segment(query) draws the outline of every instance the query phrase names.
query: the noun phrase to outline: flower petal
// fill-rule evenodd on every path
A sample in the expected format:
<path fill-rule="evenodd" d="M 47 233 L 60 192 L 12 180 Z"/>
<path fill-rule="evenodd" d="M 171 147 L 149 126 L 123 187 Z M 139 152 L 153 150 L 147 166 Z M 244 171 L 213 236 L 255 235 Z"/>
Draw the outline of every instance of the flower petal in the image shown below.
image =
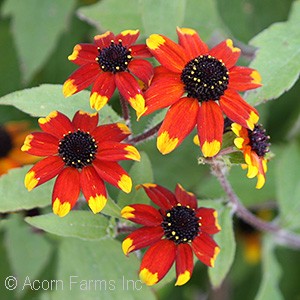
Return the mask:
<path fill-rule="evenodd" d="M 163 210 L 168 210 L 177 205 L 177 201 L 174 194 L 169 190 L 159 185 L 150 183 L 147 183 L 140 185 L 136 188 L 142 187 L 143 188 L 150 199 Z"/>
<path fill-rule="evenodd" d="M 214 240 L 207 234 L 203 232 L 200 232 L 200 233 L 193 241 L 191 245 L 194 252 L 200 261 L 207 265 L 207 266 L 214 267 L 214 263 L 218 254 L 220 251 L 220 249 Z"/>
<path fill-rule="evenodd" d="M 67 167 L 60 173 L 55 182 L 53 190 L 52 199 L 52 206 L 54 214 L 55 214 L 61 217 L 66 216 L 75 204 L 79 196 L 80 192 L 80 175 L 77 169 L 71 167 Z"/>
<path fill-rule="evenodd" d="M 218 215 L 216 210 L 209 208 L 207 208 L 201 207 L 196 210 L 196 216 L 200 219 L 201 225 L 200 230 L 209 234 L 215 234 L 221 230 L 221 228 L 219 224 L 218 223 L 217 217 Z"/>
<path fill-rule="evenodd" d="M 114 74 L 113 74 L 109 72 L 103 72 L 99 74 L 99 75 L 96 79 L 94 85 L 93 85 L 90 97 L 90 104 L 91 108 L 95 109 L 98 111 L 104 106 L 105 106 L 112 96 L 114 92 L 116 87 L 114 79 Z"/>
<path fill-rule="evenodd" d="M 200 144 L 202 152 L 205 157 L 212 157 L 216 155 L 220 151 L 222 142 L 223 131 L 224 123 L 222 112 L 218 104 L 213 101 L 206 101 L 202 103 L 199 111 L 197 123 L 199 140 L 200 140 Z"/>
<path fill-rule="evenodd" d="M 79 130 L 86 132 L 91 132 L 97 127 L 98 121 L 98 113 L 94 113 L 92 114 L 79 110 L 81 111 L 77 111 L 73 118 L 72 122 L 75 130 L 81 129 Z"/>
<path fill-rule="evenodd" d="M 41 132 L 33 132 L 27 136 L 22 147 L 21 146 L 21 150 L 28 153 L 32 155 L 40 156 L 44 156 L 53 155 L 58 153 L 58 146 L 59 140 L 54 136 L 47 133 Z"/>
<path fill-rule="evenodd" d="M 99 47 L 101 49 L 108 47 L 111 45 L 111 41 L 114 40 L 115 36 L 112 32 L 108 31 L 106 31 L 106 32 L 100 35 L 96 35 L 94 38 L 94 42 L 98 48 Z"/>
<path fill-rule="evenodd" d="M 49 156 L 38 162 L 28 171 L 25 177 L 24 182 L 26 188 L 30 191 L 34 188 L 46 182 L 51 179 L 57 175 L 61 172 L 65 165 L 61 158 L 57 156 Z"/>
<path fill-rule="evenodd" d="M 139 36 L 139 30 L 125 30 L 123 31 L 114 38 L 115 42 L 117 42 L 120 40 L 122 40 L 122 45 L 126 47 L 128 47 L 135 43 Z"/>
<path fill-rule="evenodd" d="M 143 282 L 149 286 L 153 285 L 160 281 L 164 277 L 171 267 L 175 259 L 176 255 L 176 244 L 168 240 L 161 240 L 150 247 L 146 252 L 142 260 L 139 274 L 140 278 Z"/>
<path fill-rule="evenodd" d="M 229 76 L 230 78 L 229 83 L 229 87 L 232 89 L 239 91 L 244 91 L 260 87 L 261 85 L 261 77 L 259 73 L 255 70 L 247 67 L 239 66 L 235 66 L 230 69 L 230 73 Z"/>
<path fill-rule="evenodd" d="M 119 164 L 115 162 L 101 161 L 100 160 L 96 158 L 93 162 L 93 164 L 97 172 L 102 179 L 115 186 L 119 188 L 128 194 L 131 190 L 132 186 L 132 181 L 128 174 Z"/>
<path fill-rule="evenodd" d="M 176 261 L 176 274 L 177 280 L 175 284 L 175 286 L 180 286 L 188 282 L 191 277 L 193 270 L 194 266 L 193 259 L 193 252 L 191 247 L 189 244 L 183 243 L 184 244 L 180 244 L 177 246 Z"/>
<path fill-rule="evenodd" d="M 88 166 L 83 168 L 80 174 L 80 185 L 84 196 L 87 201 L 90 208 L 94 214 L 99 213 L 103 209 L 106 204 L 107 200 L 107 195 L 105 186 L 103 180 L 99 176 L 93 166 Z"/>
<path fill-rule="evenodd" d="M 159 241 L 163 236 L 164 232 L 161 226 L 157 226 L 155 227 L 143 227 L 136 230 L 126 237 L 122 244 L 122 249 L 125 255 L 128 255 L 130 252 L 138 250 L 149 246 Z"/>
<path fill-rule="evenodd" d="M 141 224 L 145 226 L 156 226 L 160 225 L 162 221 L 162 217 L 158 210 L 153 207 L 149 205 L 143 204 L 133 204 L 129 206 L 126 206 L 122 209 L 121 214 L 122 217 L 136 223 Z"/>
<path fill-rule="evenodd" d="M 125 124 L 121 123 L 111 123 L 113 124 L 108 124 L 99 126 L 93 131 L 91 132 L 92 136 L 96 139 L 97 142 L 106 141 L 112 141 L 119 142 L 123 140 L 131 134 L 130 130 L 129 129 Z"/>
<path fill-rule="evenodd" d="M 188 28 L 181 28 L 177 27 L 177 32 L 179 43 L 186 51 L 186 52 L 188 56 L 189 60 L 193 59 L 200 55 L 206 54 L 208 51 L 208 47 L 201 39 L 196 31 L 192 29 Z"/>
<path fill-rule="evenodd" d="M 193 209 L 196 209 L 197 207 L 197 200 L 194 194 L 190 192 L 188 192 L 179 184 L 176 185 L 175 194 L 176 198 L 178 202 L 179 203 L 183 206 L 188 206 Z"/>
<path fill-rule="evenodd" d="M 181 144 L 186 137 L 194 128 L 196 124 L 197 116 L 199 107 L 199 103 L 196 99 L 190 98 L 185 97 L 171 106 L 166 115 L 162 125 L 158 131 L 157 146 L 158 150 L 163 154 L 169 153 Z"/>
<path fill-rule="evenodd" d="M 145 58 L 152 57 L 152 55 L 149 50 L 147 46 L 144 44 L 135 44 L 137 45 L 133 45 L 129 48 L 131 49 L 131 53 L 132 57 L 137 58 Z"/>
<path fill-rule="evenodd" d="M 71 74 L 68 78 L 64 83 L 63 88 L 63 93 L 65 97 L 68 97 L 86 88 L 94 82 L 96 78 L 100 73 L 101 71 L 98 63 L 96 61 L 94 62 L 85 64 Z"/>
<path fill-rule="evenodd" d="M 224 94 L 221 98 L 219 102 L 222 110 L 227 116 L 230 119 L 234 122 L 239 124 L 252 130 L 253 130 L 254 126 L 259 120 L 259 115 L 256 109 L 248 104 L 238 93 L 230 89 L 227 89 Z"/>
<path fill-rule="evenodd" d="M 150 51 L 153 55 L 163 66 L 172 71 L 176 73 L 181 73 L 186 64 L 189 60 L 186 54 L 185 49 L 171 40 L 165 36 L 157 34 L 153 34 L 145 41 Z"/>
<path fill-rule="evenodd" d="M 72 54 L 68 56 L 68 59 L 74 63 L 78 65 L 83 65 L 91 62 L 95 62 L 95 59 L 98 55 L 97 47 L 95 45 L 91 44 L 76 44 L 74 48 Z"/>
<path fill-rule="evenodd" d="M 150 82 L 153 76 L 153 67 L 151 63 L 145 60 L 141 59 L 135 59 L 131 61 L 128 66 L 129 71 L 134 74 L 134 75 L 145 83 L 147 87 L 150 85 Z"/>
<path fill-rule="evenodd" d="M 54 111 L 44 118 L 39 118 L 38 121 L 40 128 L 47 133 L 56 137 L 60 139 L 64 137 L 63 136 L 69 132 L 74 130 L 73 126 L 71 122 L 68 117 L 61 113 L 57 111 Z"/>

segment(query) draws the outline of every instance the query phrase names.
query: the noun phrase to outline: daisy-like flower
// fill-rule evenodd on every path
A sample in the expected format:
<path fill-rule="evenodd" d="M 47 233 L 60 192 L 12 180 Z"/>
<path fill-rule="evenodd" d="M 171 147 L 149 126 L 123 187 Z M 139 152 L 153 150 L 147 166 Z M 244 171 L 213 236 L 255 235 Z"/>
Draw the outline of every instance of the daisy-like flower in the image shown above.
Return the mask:
<path fill-rule="evenodd" d="M 150 246 L 146 252 L 142 260 L 139 273 L 141 280 L 148 285 L 153 285 L 160 281 L 166 274 L 174 263 L 176 264 L 176 274 L 177 280 L 175 285 L 183 285 L 191 278 L 194 266 L 193 259 L 193 251 L 198 259 L 208 266 L 213 267 L 217 256 L 220 250 L 216 242 L 212 239 L 211 235 L 220 231 L 220 227 L 217 220 L 217 211 L 210 208 L 197 207 L 197 199 L 193 194 L 184 190 L 180 184 L 176 185 L 175 194 L 163 187 L 155 184 L 143 184 L 142 186 L 149 197 L 160 209 L 156 209 L 150 205 L 140 204 L 134 204 L 123 208 L 121 215 L 125 218 L 143 226 L 130 234 L 122 243 L 123 252 L 127 255 L 131 252 L 146 247 Z"/>
<path fill-rule="evenodd" d="M 133 45 L 136 41 L 139 35 L 139 30 L 126 30 L 115 36 L 112 32 L 108 31 L 103 34 L 94 37 L 94 44 L 77 44 L 74 48 L 73 53 L 67 58 L 72 62 L 80 66 L 80 68 L 70 75 L 63 85 L 63 93 L 66 98 L 86 88 L 93 83 L 90 98 L 90 104 L 92 108 L 99 110 L 108 102 L 117 88 L 124 99 L 128 101 L 132 107 L 136 110 L 138 116 L 145 110 L 145 102 L 141 88 L 136 78 L 140 79 L 147 87 L 153 74 L 153 68 L 151 64 L 142 58 L 150 57 L 151 55 L 147 48 L 144 44 Z"/>
<path fill-rule="evenodd" d="M 205 157 L 211 157 L 217 154 L 221 148 L 224 120 L 223 113 L 235 122 L 252 130 L 259 119 L 258 111 L 245 102 L 238 92 L 256 88 L 260 86 L 261 77 L 257 71 L 247 67 L 235 66 L 240 54 L 240 49 L 235 47 L 230 39 L 226 40 L 209 50 L 207 45 L 202 41 L 195 30 L 187 28 L 177 28 L 179 45 L 163 35 L 155 34 L 151 35 L 146 42 L 149 49 L 161 65 L 155 69 L 153 80 L 149 89 L 145 92 L 146 106 L 145 116 L 159 109 L 171 106 L 158 133 L 157 146 L 162 155 L 172 151 L 181 144 L 184 139 L 193 129 L 196 124 L 202 152 Z"/>
<path fill-rule="evenodd" d="M 35 162 L 38 158 L 23 153 L 20 149 L 23 143 L 24 139 L 30 131 L 29 130 L 29 123 L 25 122 L 8 122 L 3 125 L 0 125 L 0 176 L 8 172 L 8 170 L 15 168 L 20 167 L 27 164 L 31 164 Z"/>
<path fill-rule="evenodd" d="M 266 130 L 260 124 L 256 124 L 253 130 L 247 129 L 236 123 L 232 123 L 231 127 L 233 132 L 238 136 L 234 140 L 235 146 L 243 152 L 246 164 L 241 165 L 243 169 L 248 169 L 247 175 L 248 179 L 257 176 L 257 181 L 256 188 L 258 189 L 262 188 L 265 183 L 266 178 L 267 166 L 267 160 L 265 156 L 269 151 L 269 147 L 270 145 L 269 141 L 270 137 L 266 134 Z"/>
<path fill-rule="evenodd" d="M 98 126 L 98 113 L 90 114 L 79 110 L 74 116 L 72 121 L 62 113 L 54 110 L 47 117 L 38 119 L 39 126 L 44 132 L 33 132 L 26 137 L 22 150 L 30 154 L 38 156 L 48 156 L 32 167 L 25 176 L 25 186 L 29 191 L 58 175 L 54 185 L 52 200 L 53 212 L 62 217 L 69 213 L 75 204 L 81 191 L 87 201 L 89 206 L 94 213 L 101 212 L 107 201 L 107 195 L 104 180 L 127 193 L 131 192 L 132 182 L 126 171 L 116 162 L 120 160 L 140 160 L 139 152 L 132 145 L 120 142 L 126 138 L 130 133 L 128 127 L 121 123 L 117 123 Z"/>

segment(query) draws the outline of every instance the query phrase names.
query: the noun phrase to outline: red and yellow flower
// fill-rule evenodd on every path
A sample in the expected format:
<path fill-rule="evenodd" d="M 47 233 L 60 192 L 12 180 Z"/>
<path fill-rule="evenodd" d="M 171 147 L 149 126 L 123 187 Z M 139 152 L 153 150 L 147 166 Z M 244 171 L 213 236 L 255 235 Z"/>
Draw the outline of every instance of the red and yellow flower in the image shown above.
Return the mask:
<path fill-rule="evenodd" d="M 258 112 L 241 97 L 238 92 L 256 88 L 260 86 L 261 77 L 257 71 L 247 67 L 235 66 L 240 54 L 240 49 L 235 47 L 230 39 L 225 40 L 210 50 L 206 44 L 202 41 L 195 30 L 187 28 L 177 28 L 179 45 L 163 35 L 153 34 L 147 39 L 146 44 L 153 55 L 162 65 L 155 68 L 154 76 L 150 88 L 145 92 L 146 106 L 145 116 L 161 108 L 170 107 L 158 133 L 157 146 L 161 153 L 166 154 L 178 147 L 189 133 L 197 126 L 201 149 L 205 157 L 211 157 L 217 154 L 221 148 L 224 122 L 223 113 L 235 122 L 252 130 L 259 119 Z"/>
<path fill-rule="evenodd" d="M 123 252 L 127 255 L 131 252 L 149 246 L 142 260 L 139 273 L 141 280 L 148 285 L 153 285 L 160 281 L 166 274 L 174 263 L 176 264 L 176 274 L 177 280 L 175 285 L 183 285 L 191 278 L 194 266 L 193 259 L 193 251 L 198 259 L 208 266 L 213 267 L 217 256 L 220 250 L 218 246 L 211 236 L 221 230 L 217 220 L 217 211 L 211 208 L 197 207 L 197 199 L 193 194 L 184 190 L 180 184 L 176 185 L 175 194 L 163 187 L 155 184 L 143 184 L 142 186 L 150 199 L 160 208 L 158 209 L 146 204 L 134 204 L 123 208 L 121 212 L 122 217 L 142 225 L 142 227 L 129 234 L 122 244 Z"/>
<path fill-rule="evenodd" d="M 120 142 L 131 134 L 127 126 L 121 123 L 109 124 L 98 126 L 98 113 L 90 114 L 79 110 L 74 116 L 72 122 L 67 116 L 57 111 L 53 111 L 47 117 L 38 119 L 39 125 L 43 132 L 33 132 L 26 137 L 22 150 L 30 154 L 38 156 L 47 156 L 32 167 L 25 176 L 25 186 L 29 191 L 58 175 L 54 185 L 52 200 L 53 212 L 62 217 L 69 213 L 75 204 L 81 191 L 87 201 L 89 206 L 94 213 L 101 212 L 107 201 L 107 195 L 104 180 L 127 193 L 131 191 L 132 183 L 131 179 L 124 169 L 116 162 L 120 160 L 140 160 L 140 155 L 136 148 L 129 144 Z"/>
<path fill-rule="evenodd" d="M 20 167 L 27 164 L 31 164 L 37 161 L 38 157 L 31 156 L 24 153 L 20 149 L 22 145 L 25 138 L 29 132 L 29 123 L 25 121 L 20 121 L 16 122 L 8 122 L 3 125 L 0 125 L 0 176 L 8 172 L 8 170 L 15 168 Z"/>
<path fill-rule="evenodd" d="M 145 102 L 141 88 L 136 78 L 140 79 L 147 87 L 153 75 L 153 68 L 151 64 L 142 58 L 150 57 L 151 55 L 147 48 L 144 44 L 133 45 L 136 41 L 139 35 L 139 30 L 126 30 L 115 36 L 112 32 L 108 31 L 103 34 L 94 37 L 94 44 L 77 44 L 74 48 L 73 53 L 67 58 L 72 62 L 80 66 L 80 68 L 70 75 L 63 85 L 63 93 L 66 98 L 84 89 L 93 84 L 90 96 L 90 104 L 92 108 L 99 110 L 108 102 L 117 88 L 124 99 L 128 101 L 132 107 L 136 110 L 138 116 L 145 110 Z"/>
<path fill-rule="evenodd" d="M 236 123 L 232 123 L 231 127 L 233 132 L 238 136 L 234 139 L 234 143 L 236 147 L 242 151 L 244 155 L 245 163 L 247 163 L 242 165 L 243 169 L 248 169 L 247 175 L 248 179 L 257 176 L 257 181 L 256 188 L 258 189 L 262 188 L 265 183 L 266 179 L 267 165 L 267 160 L 265 156 L 269 151 L 269 147 L 270 145 L 269 141 L 270 137 L 266 134 L 266 130 L 261 126 L 263 125 L 256 124 L 252 130 L 247 129 Z"/>

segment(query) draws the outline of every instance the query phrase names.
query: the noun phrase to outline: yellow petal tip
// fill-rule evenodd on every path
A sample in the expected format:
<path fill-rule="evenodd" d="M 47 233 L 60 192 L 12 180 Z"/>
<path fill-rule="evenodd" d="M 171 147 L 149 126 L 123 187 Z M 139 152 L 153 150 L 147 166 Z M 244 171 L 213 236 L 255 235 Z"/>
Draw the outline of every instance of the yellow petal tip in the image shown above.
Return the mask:
<path fill-rule="evenodd" d="M 97 195 L 94 197 L 90 197 L 88 201 L 88 204 L 90 208 L 94 214 L 99 213 L 105 206 L 107 202 L 107 198 L 103 195 Z"/>
<path fill-rule="evenodd" d="M 159 135 L 157 139 L 157 147 L 159 151 L 163 154 L 167 154 L 173 151 L 176 147 L 179 141 L 179 139 L 177 138 L 170 138 L 169 133 L 166 131 L 165 131 Z"/>
<path fill-rule="evenodd" d="M 53 203 L 53 213 L 59 216 L 59 217 L 63 217 L 67 215 L 70 212 L 71 208 L 71 204 L 68 202 L 61 203 L 61 202 L 57 197 Z"/>
<path fill-rule="evenodd" d="M 35 172 L 33 171 L 29 171 L 26 175 L 24 180 L 24 184 L 28 191 L 30 191 L 34 189 L 37 185 L 39 181 L 38 178 L 35 178 Z"/>
<path fill-rule="evenodd" d="M 183 285 L 189 281 L 191 277 L 191 276 L 190 272 L 186 270 L 183 274 L 180 274 L 177 278 L 177 282 L 176 280 L 175 286 L 179 286 Z"/>
<path fill-rule="evenodd" d="M 127 175 L 123 174 L 118 182 L 118 184 L 119 188 L 125 192 L 126 193 L 130 193 L 130 192 L 132 188 L 132 182 L 131 178 Z"/>
<path fill-rule="evenodd" d="M 158 273 L 152 273 L 147 269 L 145 268 L 140 271 L 139 276 L 140 278 L 146 285 L 151 286 L 157 283 L 158 281 Z"/>
<path fill-rule="evenodd" d="M 202 147 L 202 152 L 205 157 L 212 157 L 216 155 L 220 150 L 221 146 L 221 143 L 219 141 L 215 140 L 211 142 L 205 141 Z"/>

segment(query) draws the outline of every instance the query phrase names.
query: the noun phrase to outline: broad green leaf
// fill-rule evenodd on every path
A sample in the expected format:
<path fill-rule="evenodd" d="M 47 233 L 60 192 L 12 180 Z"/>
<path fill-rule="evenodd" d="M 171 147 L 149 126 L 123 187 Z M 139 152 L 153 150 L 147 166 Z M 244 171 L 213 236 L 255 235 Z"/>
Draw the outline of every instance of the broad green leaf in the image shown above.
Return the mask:
<path fill-rule="evenodd" d="M 41 68 L 43 64 L 47 63 L 47 59 L 55 48 L 59 37 L 62 34 L 66 27 L 72 12 L 75 2 L 72 0 L 63 0 L 49 1 L 31 0 L 21 1 L 15 0 L 8 0 L 4 2 L 3 13 L 6 16 L 12 16 L 12 30 L 16 45 L 19 58 L 20 58 L 23 77 L 26 82 Z"/>
<path fill-rule="evenodd" d="M 145 193 L 143 189 L 134 189 L 137 185 L 145 183 L 153 183 L 153 175 L 151 163 L 146 153 L 141 151 L 141 162 L 134 162 L 129 172 L 131 178 L 133 183 L 133 187 L 131 193 L 127 194 L 120 192 L 119 194 L 117 203 L 121 208 L 127 205 L 138 203 L 142 203 L 146 204 L 150 201 L 148 197 Z"/>
<path fill-rule="evenodd" d="M 107 238 L 108 218 L 100 214 L 95 215 L 89 211 L 72 211 L 66 216 L 61 218 L 51 213 L 49 214 L 38 216 L 25 218 L 26 222 L 33 226 L 53 234 L 65 237 L 74 237 L 86 240 L 97 240 Z"/>
<path fill-rule="evenodd" d="M 258 48 L 256 57 L 250 65 L 250 67 L 258 70 L 262 77 L 263 86 L 257 90 L 247 93 L 246 101 L 253 105 L 257 105 L 266 101 L 277 98 L 292 87 L 299 77 L 300 67 L 300 47 L 299 49 L 300 39 L 299 23 L 300 15 L 300 1 L 294 1 L 288 21 L 274 24 L 259 34 L 249 42 L 250 44 Z"/>
<path fill-rule="evenodd" d="M 114 240 L 108 239 L 100 241 L 83 241 L 76 239 L 65 238 L 61 242 L 59 250 L 57 278 L 61 279 L 64 284 L 64 288 L 53 292 L 53 299 L 86 299 L 117 300 L 122 299 L 126 300 L 151 299 L 156 299 L 151 289 L 142 283 L 137 276 L 139 268 L 139 262 L 134 254 L 127 257 L 123 254 L 121 247 L 121 243 Z"/>
<path fill-rule="evenodd" d="M 98 3 L 81 8 L 77 11 L 80 18 L 95 26 L 99 29 L 109 30 L 117 34 L 124 30 L 129 30 L 142 29 L 142 24 L 141 17 L 139 9 L 139 0 L 122 1 L 116 0 L 103 0 Z"/>
<path fill-rule="evenodd" d="M 281 269 L 276 259 L 274 251 L 274 244 L 271 236 L 266 236 L 263 241 L 262 264 L 263 272 L 261 284 L 257 295 L 255 300 L 282 300 L 284 299 L 280 291 L 279 286 L 281 274 Z"/>
<path fill-rule="evenodd" d="M 10 170 L 9 173 L 0 177 L 0 212 L 4 213 L 16 211 L 24 209 L 28 210 L 37 207 L 44 207 L 51 204 L 51 198 L 53 183 L 53 181 L 48 182 L 36 188 L 30 192 L 25 188 L 24 183 L 24 179 L 26 174 L 30 167 L 26 166 L 26 167 Z"/>
<path fill-rule="evenodd" d="M 222 228 L 220 232 L 213 236 L 214 240 L 216 241 L 220 248 L 220 252 L 215 262 L 215 268 L 209 268 L 208 272 L 211 284 L 216 288 L 220 286 L 228 273 L 231 267 L 234 260 L 236 245 L 233 228 L 232 211 L 230 207 L 224 207 L 218 211 L 219 215 L 218 220 L 221 227 Z"/>
<path fill-rule="evenodd" d="M 184 18 L 186 1 L 184 0 L 163 1 L 157 0 L 140 0 L 140 4 L 143 24 L 144 25 L 145 33 L 148 36 L 153 33 L 157 33 L 166 35 L 170 38 L 176 38 L 176 26 L 181 26 Z"/>
<path fill-rule="evenodd" d="M 89 104 L 89 91 L 83 91 L 68 98 L 64 98 L 62 91 L 62 85 L 43 84 L 41 86 L 14 92 L 0 98 L 0 105 L 12 105 L 21 110 L 33 116 L 47 116 L 52 110 L 57 110 L 65 114 L 71 119 L 77 110 L 81 110 L 89 112 L 93 112 Z M 99 113 L 100 124 L 116 122 L 120 120 L 120 118 L 113 110 L 110 106 L 106 105 Z"/>
<path fill-rule="evenodd" d="M 300 157 L 300 148 L 297 144 L 293 143 L 285 148 L 280 157 L 277 157 L 276 180 L 277 195 L 279 207 L 280 216 L 280 220 L 283 226 L 290 229 L 296 229 L 300 228 L 300 221 L 299 217 L 300 207 L 300 179 L 299 175 Z"/>
<path fill-rule="evenodd" d="M 26 285 L 23 291 L 24 285 L 20 285 L 24 283 L 27 277 L 32 281 L 38 278 L 43 269 L 47 264 L 51 256 L 52 248 L 51 244 L 46 240 L 44 236 L 39 233 L 33 231 L 20 217 L 15 215 L 6 223 L 5 246 L 7 250 L 7 253 L 12 270 L 18 281 L 19 285 L 16 290 L 17 294 L 23 294 L 27 290 Z"/>
<path fill-rule="evenodd" d="M 107 202 L 105 206 L 101 212 L 102 213 L 106 215 L 118 218 L 120 217 L 120 213 L 121 209 L 117 203 L 109 197 Z"/>

